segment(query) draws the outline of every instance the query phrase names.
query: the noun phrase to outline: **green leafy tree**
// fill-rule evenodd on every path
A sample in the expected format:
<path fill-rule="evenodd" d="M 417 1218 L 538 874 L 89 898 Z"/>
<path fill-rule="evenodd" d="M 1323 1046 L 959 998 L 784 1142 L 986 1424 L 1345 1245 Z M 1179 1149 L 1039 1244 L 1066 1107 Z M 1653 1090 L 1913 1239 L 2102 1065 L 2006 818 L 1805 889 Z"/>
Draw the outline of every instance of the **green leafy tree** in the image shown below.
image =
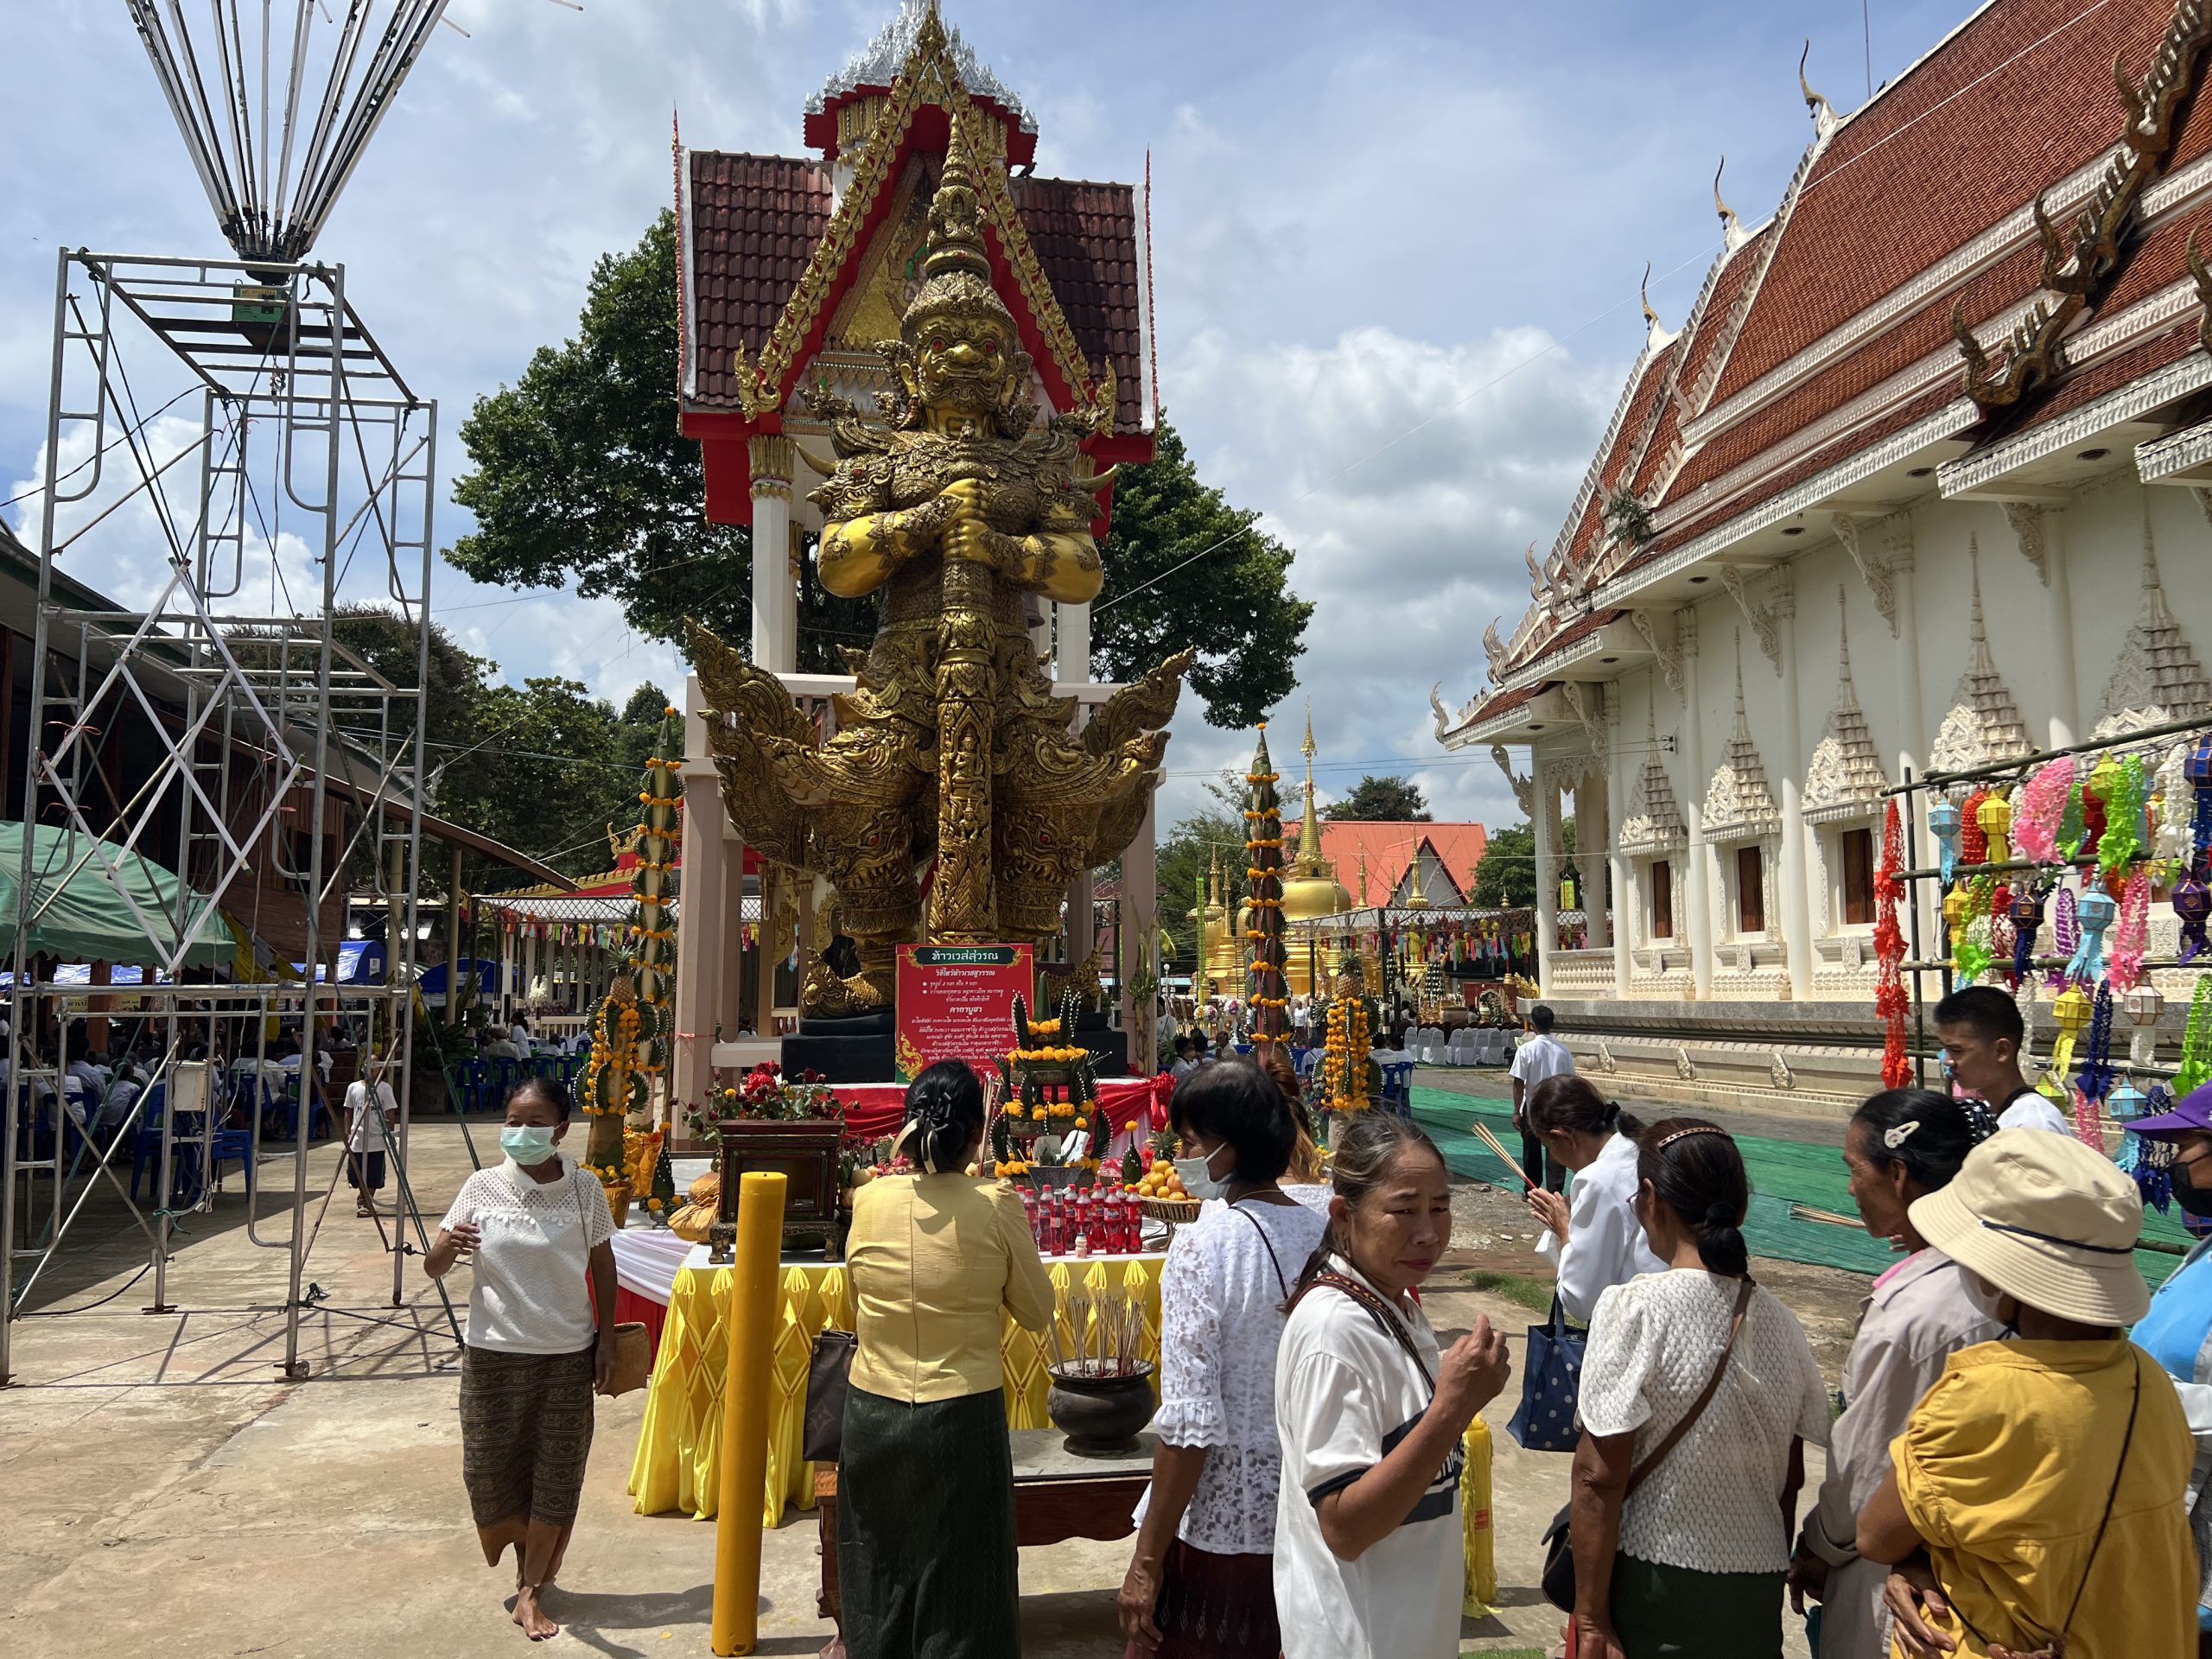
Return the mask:
<path fill-rule="evenodd" d="M 695 616 L 741 650 L 749 646 L 752 547 L 747 529 L 707 522 L 700 444 L 680 433 L 675 395 L 679 364 L 676 227 L 664 212 L 633 250 L 602 257 L 594 270 L 575 338 L 537 351 L 516 384 L 478 399 L 460 432 L 474 467 L 455 481 L 454 499 L 475 514 L 478 527 L 447 550 L 447 559 L 476 580 L 501 585 L 560 588 L 619 601 L 632 627 L 657 639 L 680 641 L 683 619 Z M 1212 724 L 1249 726 L 1290 692 L 1311 606 L 1287 590 L 1292 552 L 1197 478 L 1179 435 L 1162 423 L 1154 463 L 1123 467 L 1115 487 L 1111 532 L 1101 550 L 1105 588 L 1094 617 L 1094 664 L 1109 678 L 1133 678 L 1186 645 L 1201 656 L 1190 678 Z M 844 672 L 840 646 L 866 645 L 875 633 L 874 599 L 842 600 L 822 589 L 810 557 L 802 557 L 798 644 L 802 670 Z"/>
<path fill-rule="evenodd" d="M 1478 907 L 1506 908 L 1534 906 L 1536 896 L 1535 854 L 1533 828 L 1524 822 L 1493 831 L 1487 837 L 1484 851 L 1475 869 L 1470 902 Z M 1580 875 L 1575 856 L 1575 820 L 1570 816 L 1562 822 L 1563 869 Z"/>
<path fill-rule="evenodd" d="M 1323 817 L 1338 821 L 1429 822 L 1433 817 L 1420 786 L 1408 779 L 1364 775 L 1357 787 L 1343 798 L 1323 807 Z"/>
<path fill-rule="evenodd" d="M 1289 591 L 1292 549 L 1255 528 L 1258 513 L 1230 506 L 1219 491 L 1199 480 L 1179 433 L 1163 420 L 1157 428 L 1155 461 L 1121 469 L 1114 491 L 1109 532 L 1101 550 L 1105 586 L 1093 613 L 1093 660 L 1107 679 L 1132 680 L 1174 652 L 1195 646 L 1199 655 L 1188 683 L 1205 700 L 1208 723 L 1230 728 L 1256 725 L 1292 691 L 1312 606 Z"/>
<path fill-rule="evenodd" d="M 478 399 L 460 432 L 474 468 L 455 480 L 454 499 L 475 514 L 478 528 L 446 551 L 448 561 L 480 582 L 514 586 L 573 588 L 580 595 L 617 598 L 631 626 L 660 639 L 678 640 L 685 617 L 695 617 L 741 649 L 750 642 L 752 551 L 749 529 L 707 521 L 701 446 L 680 432 L 676 397 L 679 359 L 674 216 L 664 211 L 634 250 L 601 257 L 591 276 L 575 337 L 536 352 L 516 385 Z M 800 602 L 800 667 L 815 671 L 842 671 L 836 647 L 873 636 L 874 602 L 836 599 L 811 578 L 810 561 Z"/>

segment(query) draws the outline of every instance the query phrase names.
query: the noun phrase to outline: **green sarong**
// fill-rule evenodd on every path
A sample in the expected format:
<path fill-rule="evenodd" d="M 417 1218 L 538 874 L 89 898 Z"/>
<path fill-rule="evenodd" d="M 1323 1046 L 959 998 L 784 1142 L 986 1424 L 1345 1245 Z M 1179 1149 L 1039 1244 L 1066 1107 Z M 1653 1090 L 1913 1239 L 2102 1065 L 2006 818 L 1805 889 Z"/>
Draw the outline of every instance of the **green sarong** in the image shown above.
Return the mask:
<path fill-rule="evenodd" d="M 1782 1610 L 1786 1573 L 1714 1573 L 1645 1562 L 1624 1554 L 1617 1556 L 1611 1589 L 1611 1621 L 1629 1659 L 1778 1659 L 1783 1650 Z"/>
<path fill-rule="evenodd" d="M 1010 1446 L 1001 1390 L 913 1405 L 851 1389 L 847 1393 L 839 1467 L 837 1540 L 842 1632 L 849 1659 L 1018 1659 L 1020 1649 L 1016 1534 Z"/>

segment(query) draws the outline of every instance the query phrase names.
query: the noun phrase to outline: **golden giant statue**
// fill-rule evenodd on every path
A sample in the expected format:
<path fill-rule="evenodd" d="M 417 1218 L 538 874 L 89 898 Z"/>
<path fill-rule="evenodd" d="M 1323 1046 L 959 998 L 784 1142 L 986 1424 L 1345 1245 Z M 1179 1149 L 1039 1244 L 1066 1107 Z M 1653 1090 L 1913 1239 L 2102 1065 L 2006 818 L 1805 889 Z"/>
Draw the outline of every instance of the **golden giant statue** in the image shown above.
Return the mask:
<path fill-rule="evenodd" d="M 1077 444 L 1112 416 L 1111 377 L 1102 405 L 1036 422 L 1031 361 L 992 283 L 967 130 L 957 118 L 931 208 L 922 284 L 901 317 L 901 339 L 878 347 L 894 376 L 874 419 L 820 390 L 810 406 L 831 423 L 836 460 L 806 459 L 829 480 L 810 497 L 824 511 L 817 565 L 823 587 L 842 596 L 880 595 L 880 622 L 871 650 L 849 652 L 856 689 L 831 699 L 835 733 L 825 740 L 779 682 L 696 626 L 691 650 L 711 711 L 707 723 L 730 817 L 746 842 L 784 870 L 824 878 L 835 891 L 840 930 L 859 944 L 861 970 L 848 980 L 821 975 L 806 989 L 806 1012 L 833 1016 L 888 1006 L 897 943 L 1033 942 L 1058 933 L 1069 881 L 1131 840 L 1154 787 L 1187 653 L 1116 693 L 1073 735 L 1074 700 L 1055 697 L 1031 645 L 1026 595 L 1068 605 L 1089 602 L 1101 588 L 1101 562 L 1089 527 L 1106 474 L 1093 477 Z"/>

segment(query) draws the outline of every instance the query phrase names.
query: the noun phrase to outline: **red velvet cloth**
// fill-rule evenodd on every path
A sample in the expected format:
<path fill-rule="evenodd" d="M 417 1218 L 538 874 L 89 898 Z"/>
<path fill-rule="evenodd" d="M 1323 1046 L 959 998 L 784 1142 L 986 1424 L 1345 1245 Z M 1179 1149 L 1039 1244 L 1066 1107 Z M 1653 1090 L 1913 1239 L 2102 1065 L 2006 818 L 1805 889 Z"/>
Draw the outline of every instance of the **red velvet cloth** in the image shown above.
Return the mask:
<path fill-rule="evenodd" d="M 832 1090 L 844 1107 L 848 1132 L 855 1138 L 872 1140 L 896 1133 L 902 1118 L 906 1085 L 893 1084 L 836 1084 Z M 1113 1130 L 1119 1131 L 1143 1115 L 1155 1129 L 1166 1125 L 1173 1080 L 1163 1075 L 1154 1078 L 1103 1079 L 1098 1084 L 1100 1104 Z"/>

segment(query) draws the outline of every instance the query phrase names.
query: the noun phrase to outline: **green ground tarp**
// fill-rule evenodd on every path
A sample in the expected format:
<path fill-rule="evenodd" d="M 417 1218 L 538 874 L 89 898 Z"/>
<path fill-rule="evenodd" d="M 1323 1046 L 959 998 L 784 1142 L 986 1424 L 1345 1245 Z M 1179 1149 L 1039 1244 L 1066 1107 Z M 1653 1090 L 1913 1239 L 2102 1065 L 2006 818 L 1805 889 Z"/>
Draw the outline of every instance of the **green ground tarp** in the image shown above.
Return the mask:
<path fill-rule="evenodd" d="M 1858 1228 L 1802 1219 L 1793 1214 L 1793 1205 L 1854 1216 L 1842 1154 L 1836 1147 L 1738 1134 L 1735 1138 L 1745 1159 L 1753 1194 L 1745 1232 L 1752 1252 L 1783 1260 L 1878 1274 L 1898 1259 L 1887 1245 Z M 1417 1086 L 1413 1091 L 1414 1115 L 1437 1142 L 1454 1173 L 1516 1192 L 1520 1185 L 1470 1129 L 1478 1116 L 1509 1150 L 1518 1153 L 1519 1141 L 1507 1103 Z M 2145 1236 L 2184 1244 L 2191 1242 L 2175 1214 L 2146 1213 Z M 2156 1287 L 2179 1264 L 2177 1255 L 2139 1249 L 2135 1257 L 2147 1281 Z"/>
<path fill-rule="evenodd" d="M 203 896 L 186 891 L 180 911 L 178 879 L 167 869 L 124 848 L 49 826 L 33 826 L 32 951 L 68 962 L 105 962 L 151 967 L 167 965 L 173 947 L 180 930 L 206 908 Z M 229 968 L 236 960 L 236 944 L 219 912 L 208 911 L 178 967 Z M 18 881 L 22 869 L 24 824 L 0 821 L 0 928 L 10 928 L 17 913 Z"/>

